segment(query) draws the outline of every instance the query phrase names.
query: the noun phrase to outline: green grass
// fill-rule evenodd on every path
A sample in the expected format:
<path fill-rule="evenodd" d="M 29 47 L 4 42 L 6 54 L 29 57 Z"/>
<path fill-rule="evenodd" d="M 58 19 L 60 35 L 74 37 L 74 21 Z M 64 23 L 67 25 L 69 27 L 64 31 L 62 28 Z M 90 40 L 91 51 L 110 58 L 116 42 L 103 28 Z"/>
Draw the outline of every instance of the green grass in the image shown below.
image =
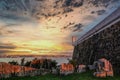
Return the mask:
<path fill-rule="evenodd" d="M 49 74 L 42 76 L 28 77 L 16 77 L 5 79 L 1 79 L 4 80 L 120 80 L 120 77 L 118 76 L 111 77 L 101 78 L 97 78 L 92 75 L 92 72 L 87 72 L 83 73 L 75 73 L 70 75 L 64 76 L 60 76 Z"/>

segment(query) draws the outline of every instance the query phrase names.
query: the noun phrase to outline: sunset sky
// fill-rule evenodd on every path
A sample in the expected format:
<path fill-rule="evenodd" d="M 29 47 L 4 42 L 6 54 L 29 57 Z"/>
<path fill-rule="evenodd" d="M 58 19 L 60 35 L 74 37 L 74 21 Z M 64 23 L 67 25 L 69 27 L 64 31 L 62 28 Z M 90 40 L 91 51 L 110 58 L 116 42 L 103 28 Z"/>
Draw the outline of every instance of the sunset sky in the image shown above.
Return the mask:
<path fill-rule="evenodd" d="M 111 13 L 115 10 L 120 6 L 120 0 L 0 0 L 0 55 L 6 54 L 7 55 L 72 55 L 73 50 L 72 41 L 72 36 L 76 36 L 78 38 L 84 34 L 92 28 Z"/>

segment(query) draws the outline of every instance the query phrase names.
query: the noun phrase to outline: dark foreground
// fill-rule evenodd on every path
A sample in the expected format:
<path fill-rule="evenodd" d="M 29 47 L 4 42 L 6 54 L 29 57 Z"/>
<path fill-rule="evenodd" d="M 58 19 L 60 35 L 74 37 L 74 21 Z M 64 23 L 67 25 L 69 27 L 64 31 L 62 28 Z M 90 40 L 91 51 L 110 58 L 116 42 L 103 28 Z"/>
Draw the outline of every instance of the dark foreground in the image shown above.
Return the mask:
<path fill-rule="evenodd" d="M 3 80 L 120 80 L 120 76 L 109 77 L 105 78 L 97 78 L 92 75 L 92 72 L 86 72 L 84 73 L 75 73 L 70 75 L 64 76 L 60 76 L 49 74 L 41 76 L 29 77 L 16 77 L 5 79 L 0 79 Z"/>

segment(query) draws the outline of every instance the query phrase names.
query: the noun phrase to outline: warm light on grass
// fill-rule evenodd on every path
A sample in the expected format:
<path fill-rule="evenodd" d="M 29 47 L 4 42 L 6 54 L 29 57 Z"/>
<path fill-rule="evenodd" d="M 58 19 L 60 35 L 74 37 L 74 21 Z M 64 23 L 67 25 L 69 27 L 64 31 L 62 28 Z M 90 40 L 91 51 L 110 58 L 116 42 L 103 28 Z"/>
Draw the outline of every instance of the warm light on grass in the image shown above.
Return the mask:
<path fill-rule="evenodd" d="M 28 77 L 18 77 L 14 78 L 4 79 L 2 80 L 120 80 L 120 77 L 118 76 L 111 77 L 101 78 L 97 78 L 93 76 L 93 72 L 87 72 L 83 73 L 75 73 L 70 75 L 64 76 L 55 75 L 49 74 L 43 76 L 41 75 L 42 76 Z"/>

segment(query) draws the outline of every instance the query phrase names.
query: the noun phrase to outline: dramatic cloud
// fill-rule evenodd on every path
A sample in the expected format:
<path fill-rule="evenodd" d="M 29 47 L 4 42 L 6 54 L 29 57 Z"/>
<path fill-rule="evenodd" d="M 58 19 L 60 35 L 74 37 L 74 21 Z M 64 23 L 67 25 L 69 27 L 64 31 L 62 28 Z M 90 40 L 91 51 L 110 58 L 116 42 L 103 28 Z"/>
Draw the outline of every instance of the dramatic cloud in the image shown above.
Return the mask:
<path fill-rule="evenodd" d="M 17 47 L 12 44 L 10 44 L 0 43 L 0 54 L 3 54 L 8 53 L 15 49 Z"/>
<path fill-rule="evenodd" d="M 92 28 L 107 16 L 120 6 L 120 1 L 118 0 L 0 0 L 0 44 L 0 53 L 5 54 L 37 54 L 42 55 L 47 54 L 51 55 L 54 54 L 58 55 L 63 54 L 67 55 L 72 53 L 73 48 L 71 39 L 73 35 L 74 36 L 79 37 L 88 31 Z"/>
<path fill-rule="evenodd" d="M 4 44 L 0 43 L 0 49 L 15 49 L 17 47 L 11 44 Z"/>

